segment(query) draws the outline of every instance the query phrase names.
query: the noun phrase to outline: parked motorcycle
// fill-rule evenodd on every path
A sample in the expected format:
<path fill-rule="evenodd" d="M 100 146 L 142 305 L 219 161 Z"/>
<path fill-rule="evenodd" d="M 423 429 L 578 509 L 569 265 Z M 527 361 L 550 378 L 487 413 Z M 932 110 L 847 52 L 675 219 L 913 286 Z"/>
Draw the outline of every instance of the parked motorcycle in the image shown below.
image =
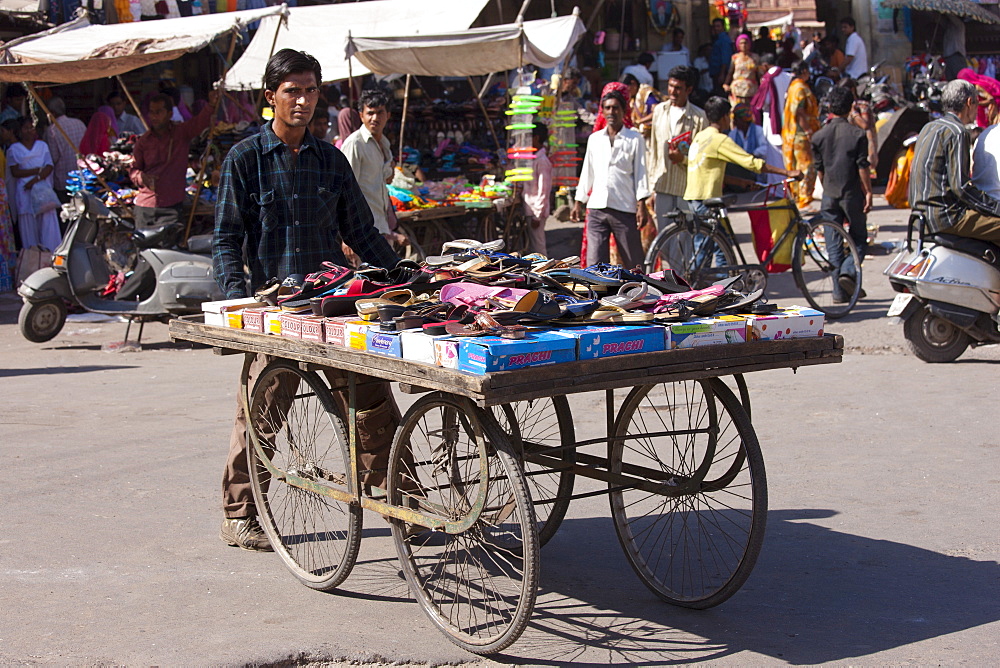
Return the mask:
<path fill-rule="evenodd" d="M 968 347 L 1000 343 L 1000 247 L 987 242 L 946 234 L 924 234 L 925 220 L 923 214 L 915 211 L 911 215 L 906 247 L 900 252 L 884 272 L 897 294 L 886 315 L 902 319 L 904 336 L 912 352 L 925 362 L 950 362 L 958 358 Z M 911 246 L 912 232 L 915 227 L 919 232 L 916 248 Z"/>
<path fill-rule="evenodd" d="M 180 230 L 180 225 L 163 226 L 140 230 L 111 212 L 96 197 L 81 193 L 74 198 L 76 217 L 53 256 L 52 265 L 33 272 L 17 289 L 24 301 L 18 320 L 20 331 L 27 340 L 38 343 L 50 340 L 61 331 L 67 316 L 67 302 L 76 304 L 89 312 L 122 316 L 140 324 L 139 340 L 145 321 L 166 320 L 174 316 L 199 312 L 202 302 L 222 299 L 223 295 L 212 276 L 211 235 L 189 238 L 187 251 L 173 247 Z M 136 264 L 113 295 L 103 296 L 112 276 L 99 248 L 95 243 L 102 224 L 108 223 L 128 230 L 137 250 Z"/>

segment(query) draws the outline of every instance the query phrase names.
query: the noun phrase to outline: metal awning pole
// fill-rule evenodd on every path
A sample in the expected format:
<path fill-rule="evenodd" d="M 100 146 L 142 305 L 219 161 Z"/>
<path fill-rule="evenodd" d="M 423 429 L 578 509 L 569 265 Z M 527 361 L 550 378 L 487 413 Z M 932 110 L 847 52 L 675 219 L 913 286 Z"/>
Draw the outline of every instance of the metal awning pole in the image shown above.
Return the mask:
<path fill-rule="evenodd" d="M 407 74 L 405 83 L 403 107 L 399 139 L 399 153 L 398 162 L 401 167 L 403 163 L 404 137 L 407 115 L 411 80 L 412 76 L 411 74 Z"/>
<path fill-rule="evenodd" d="M 131 104 L 144 128 L 148 132 L 150 128 L 140 109 L 132 95 L 119 74 L 115 76 L 123 92 Z"/>
<path fill-rule="evenodd" d="M 83 157 L 79 150 L 79 148 L 68 135 L 48 108 L 33 86 L 30 82 L 25 82 L 25 87 L 34 100 L 44 112 L 66 141 L 68 145 L 74 148 L 77 159 L 79 160 Z M 114 192 L 105 180 L 98 174 L 94 172 L 94 175 L 103 188 L 110 193 Z"/>
<path fill-rule="evenodd" d="M 483 114 L 488 129 L 495 143 L 498 152 L 503 153 L 503 148 L 496 133 L 488 113 L 481 99 L 477 96 L 477 102 Z M 474 95 L 477 95 L 477 89 L 470 75 L 466 78 Z"/>
<path fill-rule="evenodd" d="M 283 23 L 287 21 L 287 14 L 283 14 L 279 15 L 269 54 L 268 61 L 273 56 L 280 29 Z M 264 93 L 264 87 L 262 86 L 254 104 L 254 110 L 257 114 L 261 106 Z M 321 82 L 317 82 L 319 85 Z"/>
<path fill-rule="evenodd" d="M 234 29 L 226 59 L 226 70 L 222 75 L 218 84 L 220 89 L 213 106 L 209 122 L 209 132 L 205 150 L 202 155 L 198 173 L 195 182 L 196 188 L 182 243 L 185 247 L 188 239 L 204 185 L 204 177 L 208 156 L 212 146 L 216 127 L 216 116 L 223 96 L 221 90 L 226 74 L 230 70 L 236 43 L 239 33 Z"/>

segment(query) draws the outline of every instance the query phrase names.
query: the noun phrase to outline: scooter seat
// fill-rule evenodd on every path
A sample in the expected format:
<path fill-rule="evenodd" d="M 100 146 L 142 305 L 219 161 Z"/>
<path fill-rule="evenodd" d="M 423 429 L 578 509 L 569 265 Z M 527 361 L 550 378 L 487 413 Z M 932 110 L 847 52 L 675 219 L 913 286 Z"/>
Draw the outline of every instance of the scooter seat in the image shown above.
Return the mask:
<path fill-rule="evenodd" d="M 213 234 L 206 234 L 188 237 L 187 248 L 190 253 L 209 255 L 212 253 L 212 246 Z"/>
<path fill-rule="evenodd" d="M 145 228 L 136 229 L 134 237 L 136 245 L 142 249 L 157 248 L 171 248 L 176 244 L 177 238 L 181 230 L 181 226 L 176 224 L 167 225 Z"/>
<path fill-rule="evenodd" d="M 949 234 L 938 233 L 929 236 L 928 239 L 940 245 L 955 251 L 971 255 L 1000 269 L 1000 247 L 990 242 Z"/>

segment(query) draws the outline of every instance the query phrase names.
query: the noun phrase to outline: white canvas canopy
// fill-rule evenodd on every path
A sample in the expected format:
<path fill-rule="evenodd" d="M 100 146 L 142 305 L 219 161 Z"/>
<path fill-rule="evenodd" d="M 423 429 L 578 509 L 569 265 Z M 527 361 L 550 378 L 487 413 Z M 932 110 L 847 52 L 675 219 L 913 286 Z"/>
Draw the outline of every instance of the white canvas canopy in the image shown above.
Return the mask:
<path fill-rule="evenodd" d="M 322 67 L 324 81 L 330 82 L 370 73 L 368 69 L 356 61 L 349 66 L 345 55 L 348 33 L 372 36 L 406 34 L 415 35 L 465 30 L 476 20 L 488 0 L 371 0 L 362 2 L 291 8 L 286 23 L 279 28 L 277 18 L 265 19 L 245 52 L 225 76 L 226 89 L 260 89 L 265 65 L 272 53 L 284 48 L 291 48 L 307 52 L 318 59 Z"/>
<path fill-rule="evenodd" d="M 23 40 L 0 48 L 0 81 L 19 82 L 73 83 L 117 75 L 157 62 L 175 59 L 185 53 L 201 50 L 219 36 L 234 30 L 243 30 L 249 23 L 288 12 L 286 5 L 260 9 L 162 20 L 106 25 L 91 25 L 84 19 L 75 27 Z"/>
<path fill-rule="evenodd" d="M 351 37 L 347 52 L 369 69 L 378 74 L 401 73 L 429 76 L 460 76 L 483 75 L 494 72 L 514 69 L 529 64 L 544 68 L 554 67 L 563 61 L 587 29 L 575 12 L 569 16 L 431 35 L 419 35 L 384 37 Z"/>

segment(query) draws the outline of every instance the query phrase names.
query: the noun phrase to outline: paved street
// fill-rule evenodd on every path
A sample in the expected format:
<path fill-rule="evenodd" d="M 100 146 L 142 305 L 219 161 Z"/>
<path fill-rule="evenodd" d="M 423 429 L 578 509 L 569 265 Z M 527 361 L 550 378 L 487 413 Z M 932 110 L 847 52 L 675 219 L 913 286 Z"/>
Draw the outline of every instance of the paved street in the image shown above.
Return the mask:
<path fill-rule="evenodd" d="M 575 501 L 561 530 L 542 551 L 540 596 L 532 623 L 520 641 L 492 661 L 502 665 L 660 665 L 698 661 L 722 665 L 995 665 L 1000 662 L 1000 438 L 997 434 L 1000 347 L 968 351 L 956 364 L 927 365 L 906 352 L 901 329 L 882 317 L 893 295 L 881 272 L 891 255 L 879 254 L 865 261 L 866 300 L 847 318 L 826 328 L 845 335 L 848 351 L 842 364 L 749 375 L 755 425 L 766 460 L 770 510 L 763 552 L 749 581 L 731 600 L 709 611 L 690 611 L 663 604 L 639 582 L 621 553 L 604 496 Z M 338 594 L 321 594 L 298 584 L 276 556 L 231 549 L 219 541 L 220 481 L 231 424 L 240 359 L 167 341 L 165 325 L 147 326 L 141 353 L 102 353 L 101 344 L 122 338 L 124 323 L 70 323 L 50 344 L 29 344 L 16 331 L 18 300 L 9 294 L 0 296 L 0 450 L 5 464 L 0 470 L 0 601 L 0 665 L 294 665 L 323 662 L 491 665 L 447 642 L 410 598 L 384 520 L 367 512 L 359 564 Z M 572 397 L 577 434 L 586 439 L 604 434 L 603 393 Z M 904 238 L 905 212 L 886 209 L 881 199 L 879 242 Z M 805 303 L 788 274 L 772 277 L 771 287 L 780 304 Z M 578 228 L 562 224 L 549 232 L 555 246 L 569 248 Z"/>

